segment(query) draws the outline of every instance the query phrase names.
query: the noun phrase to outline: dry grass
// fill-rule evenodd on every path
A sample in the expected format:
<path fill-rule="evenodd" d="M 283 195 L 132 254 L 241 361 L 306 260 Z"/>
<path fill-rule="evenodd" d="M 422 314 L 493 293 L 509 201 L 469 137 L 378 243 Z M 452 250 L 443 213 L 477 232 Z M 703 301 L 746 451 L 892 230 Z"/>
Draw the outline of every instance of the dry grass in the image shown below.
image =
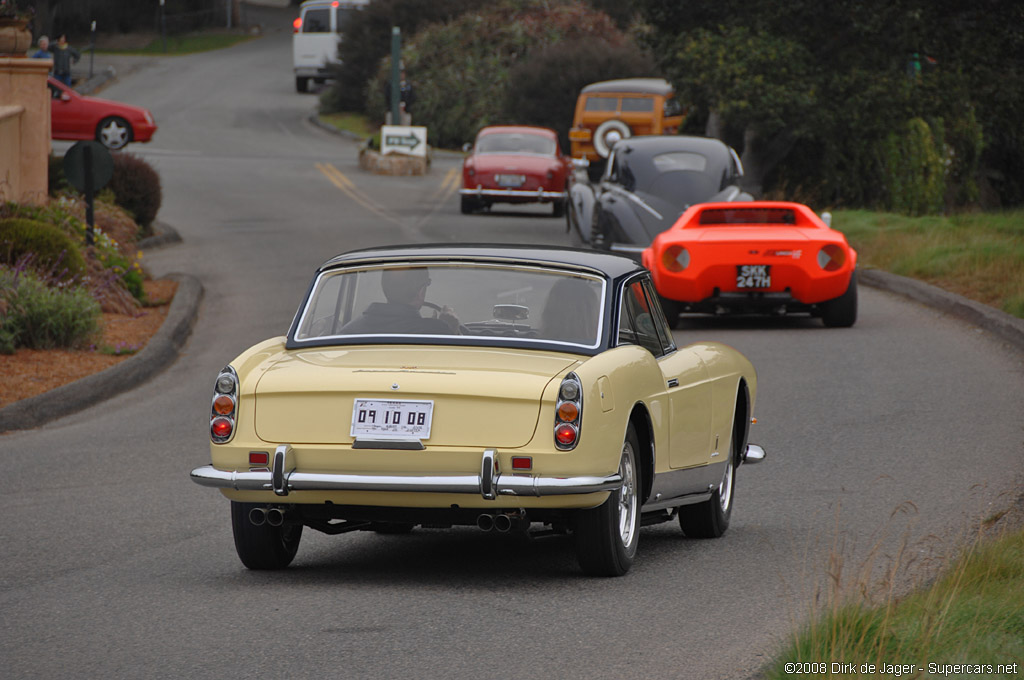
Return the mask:
<path fill-rule="evenodd" d="M 836 211 L 832 224 L 845 234 L 858 253 L 860 266 L 872 267 L 925 281 L 1024 319 L 1024 210 L 998 213 L 973 213 L 948 217 L 934 216 L 914 218 L 891 214 L 862 211 Z"/>

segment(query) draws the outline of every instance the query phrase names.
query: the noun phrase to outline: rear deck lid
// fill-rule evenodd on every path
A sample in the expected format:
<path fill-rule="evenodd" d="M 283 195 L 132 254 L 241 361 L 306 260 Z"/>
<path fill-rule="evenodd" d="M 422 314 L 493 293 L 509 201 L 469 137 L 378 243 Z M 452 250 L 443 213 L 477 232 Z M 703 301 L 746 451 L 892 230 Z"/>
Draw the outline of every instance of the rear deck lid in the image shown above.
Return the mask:
<path fill-rule="evenodd" d="M 256 389 L 255 428 L 259 438 L 272 443 L 314 444 L 350 444 L 355 400 L 431 402 L 430 436 L 422 441 L 424 445 L 513 448 L 525 446 L 534 435 L 540 415 L 542 394 L 549 383 L 578 361 L 572 356 L 551 352 L 455 347 L 392 346 L 381 347 L 322 348 L 289 352 L 260 378 Z"/>

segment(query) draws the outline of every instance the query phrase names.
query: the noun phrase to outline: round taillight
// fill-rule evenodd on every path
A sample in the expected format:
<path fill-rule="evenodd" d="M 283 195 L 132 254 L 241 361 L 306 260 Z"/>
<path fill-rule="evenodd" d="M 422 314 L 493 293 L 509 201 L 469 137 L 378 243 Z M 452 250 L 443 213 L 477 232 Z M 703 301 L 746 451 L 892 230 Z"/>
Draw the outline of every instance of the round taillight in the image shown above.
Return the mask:
<path fill-rule="evenodd" d="M 293 22 L 293 32 L 299 32 L 301 29 L 302 22 L 301 18 L 296 18 Z"/>
<path fill-rule="evenodd" d="M 216 383 L 216 392 L 223 394 L 230 394 L 235 391 L 235 382 L 232 376 L 229 374 L 224 373 L 219 376 Z"/>
<path fill-rule="evenodd" d="M 233 430 L 233 423 L 229 418 L 223 417 L 217 417 L 211 421 L 211 433 L 214 437 L 223 439 L 229 437 Z"/>
<path fill-rule="evenodd" d="M 213 403 L 213 410 L 220 415 L 229 415 L 235 410 L 235 404 L 232 398 L 224 394 L 222 394 L 215 399 Z"/>
<path fill-rule="evenodd" d="M 574 422 L 577 418 L 579 414 L 578 406 L 572 402 L 564 402 L 559 405 L 557 413 L 560 420 L 566 422 Z"/>
<path fill-rule="evenodd" d="M 564 423 L 555 428 L 555 438 L 558 443 L 564 446 L 570 446 L 575 443 L 577 436 L 577 432 L 575 427 L 566 423 Z"/>
<path fill-rule="evenodd" d="M 560 391 L 560 398 L 564 400 L 571 401 L 576 400 L 579 394 L 579 387 L 578 382 L 567 380 L 561 384 Z"/>
<path fill-rule="evenodd" d="M 688 267 L 690 262 L 690 253 L 682 246 L 676 244 L 665 249 L 662 254 L 662 265 L 667 271 L 674 272 L 678 272 L 682 271 Z"/>
<path fill-rule="evenodd" d="M 826 244 L 819 252 L 817 258 L 818 263 L 821 268 L 827 271 L 834 271 L 840 269 L 845 264 L 846 256 L 845 250 L 836 244 Z"/>

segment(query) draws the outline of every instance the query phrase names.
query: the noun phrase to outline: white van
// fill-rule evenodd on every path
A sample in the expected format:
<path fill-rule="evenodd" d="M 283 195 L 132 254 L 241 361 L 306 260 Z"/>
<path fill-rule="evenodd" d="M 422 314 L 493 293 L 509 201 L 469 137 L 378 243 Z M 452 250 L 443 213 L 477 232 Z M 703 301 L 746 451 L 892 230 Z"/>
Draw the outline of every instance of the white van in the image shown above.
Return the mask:
<path fill-rule="evenodd" d="M 308 0 L 300 5 L 300 16 L 293 22 L 293 63 L 297 91 L 306 93 L 310 79 L 321 84 L 329 75 L 329 65 L 340 63 L 338 59 L 338 48 L 349 20 L 353 13 L 360 10 L 368 4 L 370 0 Z"/>

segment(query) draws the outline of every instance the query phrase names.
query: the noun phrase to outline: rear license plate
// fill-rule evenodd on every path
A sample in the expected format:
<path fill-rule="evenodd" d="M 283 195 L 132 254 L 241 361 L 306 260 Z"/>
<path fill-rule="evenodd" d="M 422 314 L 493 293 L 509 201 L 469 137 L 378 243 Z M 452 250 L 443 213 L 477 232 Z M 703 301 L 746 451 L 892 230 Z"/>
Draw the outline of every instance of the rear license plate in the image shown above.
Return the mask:
<path fill-rule="evenodd" d="M 771 286 L 770 265 L 737 265 L 737 288 L 741 289 L 762 288 L 768 288 Z"/>
<path fill-rule="evenodd" d="M 500 174 L 495 176 L 496 183 L 501 187 L 516 188 L 522 186 L 525 181 L 525 176 L 521 175 L 516 175 Z"/>
<path fill-rule="evenodd" d="M 354 399 L 351 429 L 351 437 L 363 439 L 426 439 L 430 437 L 433 401 Z"/>

